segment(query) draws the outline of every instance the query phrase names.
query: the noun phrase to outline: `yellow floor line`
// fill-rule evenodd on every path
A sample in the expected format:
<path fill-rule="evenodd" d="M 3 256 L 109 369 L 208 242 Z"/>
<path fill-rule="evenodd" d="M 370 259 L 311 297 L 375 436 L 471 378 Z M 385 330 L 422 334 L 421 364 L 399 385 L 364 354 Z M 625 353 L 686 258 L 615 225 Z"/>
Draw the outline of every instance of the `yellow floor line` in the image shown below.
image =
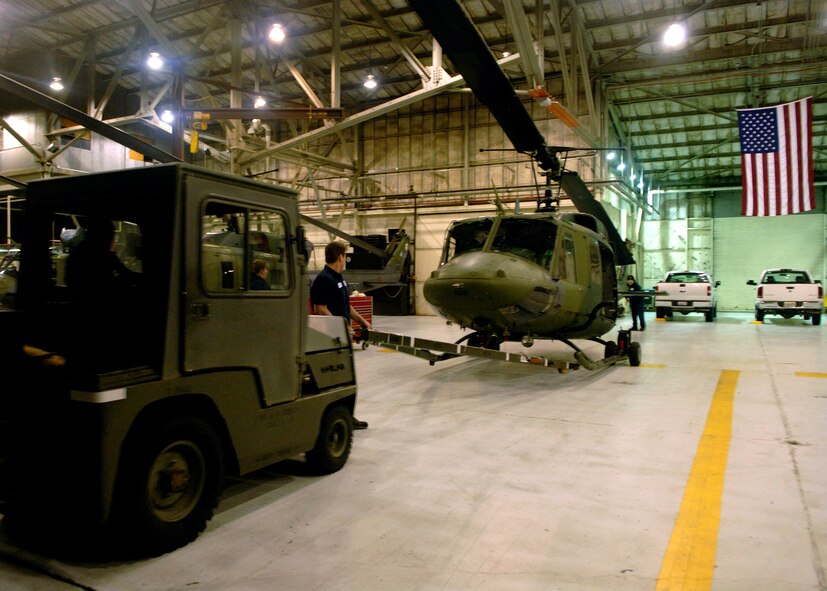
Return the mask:
<path fill-rule="evenodd" d="M 734 397 L 739 371 L 722 370 L 711 404 L 703 434 L 700 441 L 685 490 L 683 499 L 664 558 L 656 587 L 658 591 L 668 591 L 682 590 L 704 591 L 712 588 L 724 481 L 731 436 Z"/>
<path fill-rule="evenodd" d="M 823 378 L 827 378 L 827 373 L 811 372 L 795 372 L 795 375 L 798 377 Z"/>

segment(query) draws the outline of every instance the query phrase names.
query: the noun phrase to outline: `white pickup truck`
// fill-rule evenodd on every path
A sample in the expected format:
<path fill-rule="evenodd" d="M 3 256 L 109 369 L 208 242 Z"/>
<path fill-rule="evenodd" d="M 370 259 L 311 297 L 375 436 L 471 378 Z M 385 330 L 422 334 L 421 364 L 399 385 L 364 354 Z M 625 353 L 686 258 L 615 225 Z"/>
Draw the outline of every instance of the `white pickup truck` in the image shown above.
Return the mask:
<path fill-rule="evenodd" d="M 674 312 L 679 312 L 685 315 L 691 312 L 704 313 L 706 322 L 712 322 L 717 314 L 717 301 L 714 289 L 720 285 L 720 281 L 714 281 L 706 272 L 685 270 L 669 272 L 663 281 L 656 285 L 655 307 L 657 318 L 672 317 Z"/>
<path fill-rule="evenodd" d="M 782 268 L 765 270 L 757 284 L 754 280 L 746 281 L 748 285 L 756 286 L 755 317 L 756 321 L 763 321 L 765 314 L 776 314 L 788 319 L 798 315 L 811 319 L 814 325 L 820 325 L 823 308 L 823 288 L 819 281 L 814 281 L 807 270 L 799 269 Z"/>

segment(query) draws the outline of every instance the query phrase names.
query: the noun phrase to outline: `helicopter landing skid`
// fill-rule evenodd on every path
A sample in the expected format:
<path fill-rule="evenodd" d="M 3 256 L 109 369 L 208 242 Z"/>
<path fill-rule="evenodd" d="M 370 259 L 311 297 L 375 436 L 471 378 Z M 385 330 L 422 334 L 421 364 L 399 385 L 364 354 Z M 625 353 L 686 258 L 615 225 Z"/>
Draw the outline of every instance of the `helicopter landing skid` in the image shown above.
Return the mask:
<path fill-rule="evenodd" d="M 628 359 L 632 366 L 640 365 L 640 344 L 632 341 L 630 330 L 619 330 L 617 343 L 596 338 L 590 339 L 605 345 L 605 359 L 595 361 L 590 358 L 576 345 L 567 339 L 557 339 L 575 349 L 575 363 L 538 356 L 530 356 L 520 352 L 508 352 L 485 348 L 465 345 L 461 343 L 452 343 L 371 330 L 364 331 L 363 338 L 366 343 L 391 349 L 426 360 L 432 365 L 439 361 L 443 361 L 463 356 L 469 356 L 555 368 L 561 373 L 581 367 L 591 370 L 596 370 L 613 365 Z"/>
<path fill-rule="evenodd" d="M 640 365 L 642 351 L 639 343 L 632 340 L 631 330 L 618 330 L 617 341 L 606 341 L 597 337 L 590 338 L 590 340 L 604 345 L 604 359 L 595 361 L 591 359 L 578 347 L 573 343 L 565 339 L 559 339 L 575 349 L 575 359 L 587 369 L 594 370 L 628 360 L 631 366 L 636 367 Z"/>

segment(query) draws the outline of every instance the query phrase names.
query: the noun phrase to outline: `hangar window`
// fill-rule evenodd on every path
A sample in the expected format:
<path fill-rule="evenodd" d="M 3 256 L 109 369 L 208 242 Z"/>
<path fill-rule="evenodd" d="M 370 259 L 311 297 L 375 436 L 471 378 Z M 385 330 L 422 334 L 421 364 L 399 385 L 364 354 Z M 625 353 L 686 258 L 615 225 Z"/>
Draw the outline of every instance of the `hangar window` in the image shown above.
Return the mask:
<path fill-rule="evenodd" d="M 287 225 L 284 215 L 278 212 L 250 208 L 238 205 L 212 201 L 207 204 L 202 219 L 201 276 L 205 291 L 215 294 L 246 294 L 258 297 L 278 295 L 289 289 L 291 279 L 286 267 L 287 247 Z"/>

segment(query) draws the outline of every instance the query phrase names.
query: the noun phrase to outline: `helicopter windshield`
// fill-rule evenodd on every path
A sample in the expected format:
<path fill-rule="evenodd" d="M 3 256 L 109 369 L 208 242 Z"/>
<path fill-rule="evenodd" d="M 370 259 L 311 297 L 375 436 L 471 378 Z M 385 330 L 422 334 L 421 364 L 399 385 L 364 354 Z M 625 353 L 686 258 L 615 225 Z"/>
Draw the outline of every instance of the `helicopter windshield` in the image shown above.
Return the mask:
<path fill-rule="evenodd" d="M 556 236 L 557 226 L 549 220 L 533 218 L 504 218 L 500 222 L 489 251 L 513 254 L 549 269 Z M 493 225 L 493 221 L 489 219 L 458 223 L 449 229 L 444 260 L 446 262 L 457 256 L 466 252 L 482 250 Z"/>
<path fill-rule="evenodd" d="M 487 238 L 493 224 L 492 219 L 485 219 L 468 222 L 455 223 L 449 230 L 446 244 L 443 262 L 447 262 L 457 256 L 466 252 L 482 250 Z"/>
<path fill-rule="evenodd" d="M 491 252 L 502 252 L 515 255 L 535 263 L 548 269 L 550 265 L 556 236 L 557 226 L 553 223 L 543 219 L 521 218 L 505 218 L 501 222 L 491 248 Z"/>

